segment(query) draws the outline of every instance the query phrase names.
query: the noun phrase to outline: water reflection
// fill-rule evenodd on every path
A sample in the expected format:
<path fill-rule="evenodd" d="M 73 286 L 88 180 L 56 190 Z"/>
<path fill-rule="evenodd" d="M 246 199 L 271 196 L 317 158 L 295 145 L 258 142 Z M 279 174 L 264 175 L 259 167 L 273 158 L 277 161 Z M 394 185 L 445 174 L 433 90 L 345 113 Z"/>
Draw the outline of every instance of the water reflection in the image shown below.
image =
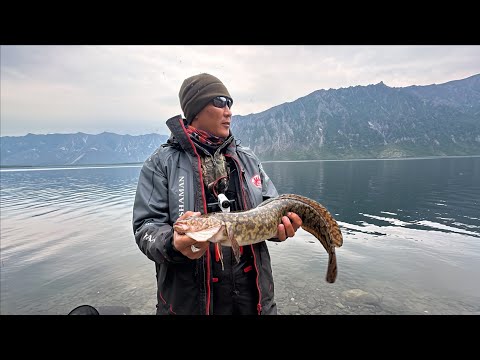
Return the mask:
<path fill-rule="evenodd" d="M 480 275 L 480 217 L 478 212 L 480 199 L 480 158 L 456 158 L 383 161 L 337 161 L 264 163 L 264 167 L 280 193 L 295 193 L 311 197 L 326 206 L 337 219 L 344 235 L 344 246 L 337 251 L 339 272 L 336 284 L 325 283 L 327 254 L 321 245 L 309 234 L 301 229 L 294 238 L 282 243 L 268 243 L 271 253 L 279 311 L 283 314 L 480 314 L 480 287 L 476 280 Z M 133 314 L 153 314 L 155 310 L 155 265 L 136 248 L 131 227 L 131 213 L 140 166 L 1 172 L 1 314 L 66 314 L 76 306 L 85 303 L 99 307 L 108 306 L 130 307 Z"/>

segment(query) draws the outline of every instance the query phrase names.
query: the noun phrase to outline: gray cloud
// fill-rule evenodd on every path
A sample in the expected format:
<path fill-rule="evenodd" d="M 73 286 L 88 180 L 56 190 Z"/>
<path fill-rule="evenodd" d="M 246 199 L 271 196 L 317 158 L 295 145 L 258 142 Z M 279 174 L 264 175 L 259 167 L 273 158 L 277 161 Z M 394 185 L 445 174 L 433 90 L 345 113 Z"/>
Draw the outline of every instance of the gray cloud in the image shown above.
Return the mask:
<path fill-rule="evenodd" d="M 164 120 L 181 112 L 178 100 L 178 90 L 184 78 L 200 72 L 208 72 L 220 78 L 226 84 L 235 100 L 233 112 L 242 115 L 260 112 L 278 104 L 293 101 L 316 90 L 373 84 L 383 81 L 387 86 L 396 87 L 442 83 L 480 73 L 480 46 L 391 46 L 1 46 L 1 135 L 23 135 L 27 133 L 67 133 L 81 131 L 89 133 L 108 131 L 119 133 L 141 134 L 151 132 L 168 133 Z"/>

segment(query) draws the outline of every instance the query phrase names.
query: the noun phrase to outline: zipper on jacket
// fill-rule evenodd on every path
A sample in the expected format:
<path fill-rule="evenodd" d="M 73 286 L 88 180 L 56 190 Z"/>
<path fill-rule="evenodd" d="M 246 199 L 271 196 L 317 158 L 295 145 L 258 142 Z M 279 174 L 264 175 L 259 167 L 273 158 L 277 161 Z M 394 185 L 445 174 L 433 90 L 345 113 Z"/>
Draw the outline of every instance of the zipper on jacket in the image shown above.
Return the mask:
<path fill-rule="evenodd" d="M 246 180 L 245 171 L 235 157 L 226 154 L 225 156 L 227 156 L 234 160 L 235 163 L 238 169 L 240 169 L 240 172 L 238 172 L 239 179 L 244 206 L 244 211 L 247 208 L 245 190 L 243 184 L 243 180 L 247 181 Z M 261 313 L 261 308 L 262 310 L 261 301 L 262 297 L 261 290 L 259 284 L 259 274 L 257 261 L 253 245 L 252 243 L 251 248 L 254 259 L 254 264 L 256 271 L 256 285 L 259 297 L 257 307 L 258 315 L 262 314 Z M 243 178 L 242 180 L 242 176 L 243 174 Z"/>
<path fill-rule="evenodd" d="M 231 155 L 225 154 L 226 157 L 229 157 L 234 160 L 235 163 L 237 167 L 240 171 L 238 174 L 241 191 L 243 201 L 244 205 L 244 210 L 247 210 L 247 205 L 246 200 L 245 189 L 243 185 L 243 179 L 245 179 L 245 176 L 242 177 L 242 173 L 243 175 L 245 171 L 236 158 Z"/>

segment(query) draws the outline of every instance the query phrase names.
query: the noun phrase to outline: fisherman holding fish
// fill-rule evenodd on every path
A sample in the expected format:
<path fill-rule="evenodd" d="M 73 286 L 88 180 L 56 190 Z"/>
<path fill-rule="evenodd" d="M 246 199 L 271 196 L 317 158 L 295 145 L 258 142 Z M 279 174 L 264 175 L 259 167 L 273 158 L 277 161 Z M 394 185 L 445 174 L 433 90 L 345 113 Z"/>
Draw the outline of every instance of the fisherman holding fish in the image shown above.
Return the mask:
<path fill-rule="evenodd" d="M 266 200 L 278 196 L 276 188 L 265 172 L 258 158 L 250 149 L 239 144 L 230 130 L 233 99 L 224 84 L 213 75 L 203 73 L 189 77 L 183 81 L 179 93 L 180 104 L 184 117 L 180 115 L 170 118 L 166 123 L 171 132 L 170 138 L 156 150 L 144 163 L 139 176 L 134 205 L 132 222 L 135 239 L 140 250 L 155 263 L 157 283 L 157 314 L 210 315 L 273 315 L 278 313 L 274 295 L 274 283 L 269 252 L 265 241 L 257 241 L 248 245 L 236 244 L 234 237 L 231 246 L 222 246 L 222 242 L 207 241 L 210 233 L 197 234 L 197 240 L 172 228 L 176 221 L 203 214 L 221 212 L 244 211 L 255 208 Z M 302 219 L 293 211 L 284 215 L 276 226 L 276 236 L 262 240 L 281 241 L 293 236 L 302 223 Z M 235 236 L 232 229 L 230 236 Z"/>

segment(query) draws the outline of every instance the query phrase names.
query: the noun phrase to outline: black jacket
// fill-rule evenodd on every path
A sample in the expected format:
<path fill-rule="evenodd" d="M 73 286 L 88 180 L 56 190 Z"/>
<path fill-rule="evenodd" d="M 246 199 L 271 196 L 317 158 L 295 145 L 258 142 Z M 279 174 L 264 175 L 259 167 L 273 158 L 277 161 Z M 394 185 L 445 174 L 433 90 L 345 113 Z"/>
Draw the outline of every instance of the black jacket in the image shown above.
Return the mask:
<path fill-rule="evenodd" d="M 173 134 L 166 144 L 161 145 L 144 163 L 139 177 L 133 211 L 133 230 L 136 242 L 142 252 L 156 264 L 157 289 L 157 314 L 212 314 L 212 257 L 208 251 L 199 260 L 191 260 L 172 248 L 173 224 L 180 215 L 189 210 L 207 213 L 207 206 L 205 192 L 201 175 L 201 162 L 199 152 L 186 133 L 184 120 L 179 115 L 167 120 L 167 125 Z M 243 210 L 254 207 L 268 198 L 278 196 L 277 190 L 264 171 L 259 160 L 250 149 L 239 145 L 233 139 L 227 146 L 225 154 L 237 166 Z M 257 287 L 259 294 L 259 301 L 257 308 L 259 314 L 277 314 L 277 309 L 274 297 L 274 286 L 269 252 L 265 241 L 250 246 L 254 256 L 254 264 L 257 275 Z"/>

